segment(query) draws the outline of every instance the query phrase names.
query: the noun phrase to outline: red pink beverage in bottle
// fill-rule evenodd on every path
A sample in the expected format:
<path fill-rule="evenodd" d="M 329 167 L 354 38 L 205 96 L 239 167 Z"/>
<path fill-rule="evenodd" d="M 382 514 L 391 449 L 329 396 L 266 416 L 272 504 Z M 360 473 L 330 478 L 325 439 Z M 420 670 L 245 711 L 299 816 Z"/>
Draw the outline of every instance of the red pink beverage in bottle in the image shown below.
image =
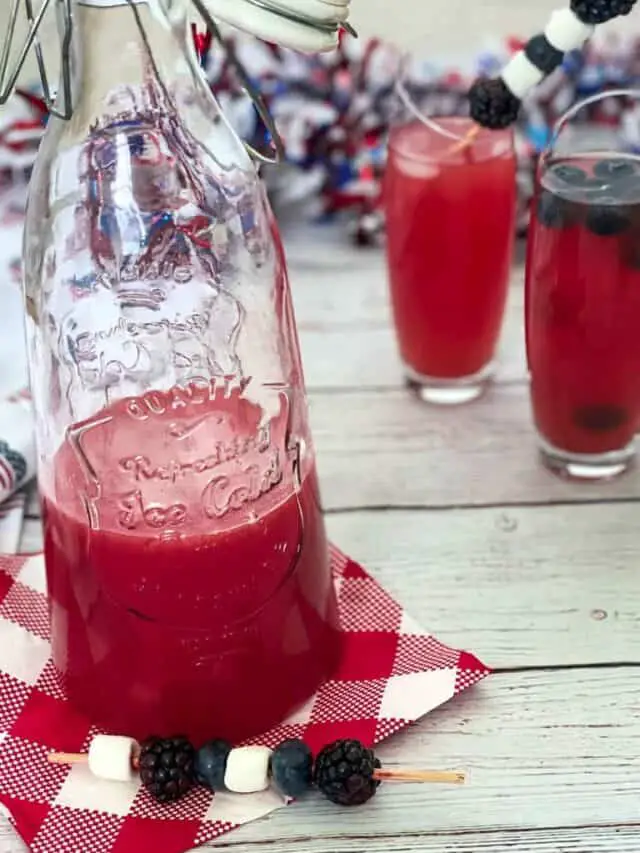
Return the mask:
<path fill-rule="evenodd" d="M 54 498 L 43 493 L 46 565 L 57 663 L 63 667 L 65 687 L 73 702 L 112 729 L 144 737 L 147 731 L 186 731 L 198 741 L 216 732 L 237 740 L 282 720 L 291 709 L 305 700 L 336 665 L 339 653 L 338 621 L 327 563 L 327 549 L 315 468 L 311 465 L 297 484 L 287 443 L 289 420 L 285 395 L 279 415 L 260 425 L 261 410 L 238 393 L 215 392 L 204 386 L 190 386 L 119 401 L 85 423 L 76 425 L 54 459 Z M 99 517 L 100 525 L 88 523 L 87 514 Z"/>
<path fill-rule="evenodd" d="M 514 235 L 516 204 L 515 161 L 511 131 L 480 131 L 472 141 L 462 142 L 473 125 L 466 118 L 445 118 L 425 123 L 418 120 L 396 127 L 391 131 L 384 190 L 387 230 L 387 254 L 392 306 L 398 344 L 408 382 L 426 401 L 451 405 L 468 401 L 479 396 L 492 374 L 508 288 Z"/>
<path fill-rule="evenodd" d="M 284 254 L 266 193 L 246 150 L 220 112 L 194 59 L 186 6 L 176 10 L 171 28 L 149 5 L 83 0 L 74 13 L 74 32 L 86 62 L 73 67 L 76 101 L 72 122 L 49 122 L 31 182 L 24 250 L 26 319 L 36 420 L 53 661 L 66 695 L 98 727 L 139 738 L 181 732 L 197 743 L 216 736 L 235 742 L 257 736 L 297 711 L 339 666 L 342 638 L 321 508 L 301 363 Z M 107 64 L 117 50 L 120 62 Z"/>
<path fill-rule="evenodd" d="M 640 412 L 640 158 L 622 154 L 586 154 L 543 161 L 540 170 L 528 251 L 526 307 L 527 346 L 533 412 L 543 459 L 554 471 L 575 478 L 606 478 L 624 472 L 633 457 L 633 442 Z"/>

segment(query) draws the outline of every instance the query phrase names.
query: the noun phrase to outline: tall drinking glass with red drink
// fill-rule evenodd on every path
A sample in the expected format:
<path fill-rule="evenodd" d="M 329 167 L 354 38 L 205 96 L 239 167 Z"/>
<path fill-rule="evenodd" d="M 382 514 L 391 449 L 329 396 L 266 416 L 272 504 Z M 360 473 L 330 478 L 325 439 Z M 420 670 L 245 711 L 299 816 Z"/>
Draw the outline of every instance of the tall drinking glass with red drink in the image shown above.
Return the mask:
<path fill-rule="evenodd" d="M 512 254 L 516 202 L 515 161 L 511 131 L 480 130 L 473 138 L 467 137 L 473 125 L 470 119 L 459 117 L 431 119 L 420 113 L 401 83 L 398 93 L 413 108 L 407 118 L 393 127 L 390 134 L 384 189 L 387 237 L 387 256 L 392 308 L 398 345 L 408 384 L 428 403 L 457 404 L 477 398 L 491 378 L 505 305 Z"/>
<path fill-rule="evenodd" d="M 624 472 L 632 460 L 640 406 L 640 157 L 623 149 L 596 150 L 586 141 L 571 148 L 559 147 L 560 133 L 573 116 L 587 104 L 617 93 L 603 93 L 577 105 L 559 122 L 554 142 L 540 160 L 529 244 L 526 280 L 526 324 L 532 407 L 542 458 L 547 466 L 561 475 L 582 479 L 608 478 Z"/>

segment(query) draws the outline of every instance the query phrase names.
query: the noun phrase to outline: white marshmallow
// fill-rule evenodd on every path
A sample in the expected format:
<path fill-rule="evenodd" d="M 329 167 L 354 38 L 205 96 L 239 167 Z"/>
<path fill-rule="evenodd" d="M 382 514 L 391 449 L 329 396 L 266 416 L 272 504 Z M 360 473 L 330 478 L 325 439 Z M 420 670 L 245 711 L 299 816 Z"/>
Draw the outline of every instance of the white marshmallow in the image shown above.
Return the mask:
<path fill-rule="evenodd" d="M 592 36 L 595 29 L 594 25 L 588 25 L 582 22 L 570 8 L 553 11 L 544 33 L 544 34 L 552 46 L 564 53 L 581 48 L 586 41 Z"/>
<path fill-rule="evenodd" d="M 521 99 L 532 89 L 540 83 L 545 76 L 544 72 L 537 68 L 527 57 L 522 50 L 515 54 L 502 71 L 501 75 L 504 83 L 514 96 Z"/>
<path fill-rule="evenodd" d="M 270 783 L 269 772 L 269 765 L 272 752 L 269 748 L 262 746 L 247 746 L 233 749 L 228 756 L 225 772 L 224 781 L 225 788 L 229 791 L 237 793 L 256 793 L 267 789 Z"/>
<path fill-rule="evenodd" d="M 136 777 L 132 764 L 133 751 L 137 746 L 137 742 L 131 738 L 120 736 L 97 735 L 91 742 L 88 755 L 88 765 L 91 772 L 95 777 L 115 781 L 131 781 Z"/>

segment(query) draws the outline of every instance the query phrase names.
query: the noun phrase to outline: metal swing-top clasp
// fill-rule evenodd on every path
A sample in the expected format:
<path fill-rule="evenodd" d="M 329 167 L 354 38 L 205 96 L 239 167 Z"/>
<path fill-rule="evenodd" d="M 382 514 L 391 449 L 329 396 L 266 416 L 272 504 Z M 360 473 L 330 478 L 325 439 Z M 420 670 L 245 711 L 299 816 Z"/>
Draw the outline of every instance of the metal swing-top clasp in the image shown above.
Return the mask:
<path fill-rule="evenodd" d="M 39 9 L 35 12 L 33 0 L 10 0 L 9 20 L 0 57 L 0 105 L 6 103 L 13 93 L 19 76 L 32 50 L 34 51 L 42 87 L 43 100 L 51 114 L 66 120 L 70 119 L 72 114 L 71 81 L 71 72 L 69 60 L 73 27 L 72 0 L 43 0 Z M 55 104 L 59 99 L 52 93 L 46 69 L 39 33 L 42 24 L 53 2 L 56 6 L 62 36 L 61 53 L 63 61 L 61 67 L 62 109 Z M 21 6 L 29 25 L 26 37 L 13 63 L 12 55 Z"/>
<path fill-rule="evenodd" d="M 230 45 L 224 39 L 216 22 L 221 21 L 270 42 L 306 53 L 326 52 L 337 47 L 341 29 L 356 35 L 347 20 L 350 0 L 218 0 L 144 0 L 170 17 L 177 12 L 182 13 L 191 6 L 226 51 L 242 86 L 251 98 L 272 139 L 276 154 L 275 158 L 271 159 L 247 146 L 252 156 L 263 162 L 276 162 L 284 156 L 284 146 L 266 104 Z M 75 0 L 42 0 L 36 12 L 37 0 L 10 0 L 9 20 L 0 56 L 0 105 L 6 103 L 15 90 L 17 81 L 30 54 L 34 52 L 42 89 L 42 97 L 50 114 L 67 121 L 73 114 L 71 76 L 71 54 Z M 40 35 L 41 26 L 52 6 L 55 6 L 61 38 L 60 67 L 61 92 L 53 92 L 46 69 Z M 21 8 L 28 24 L 27 34 L 14 59 L 16 34 Z M 141 0 L 125 0 L 134 10 Z"/>

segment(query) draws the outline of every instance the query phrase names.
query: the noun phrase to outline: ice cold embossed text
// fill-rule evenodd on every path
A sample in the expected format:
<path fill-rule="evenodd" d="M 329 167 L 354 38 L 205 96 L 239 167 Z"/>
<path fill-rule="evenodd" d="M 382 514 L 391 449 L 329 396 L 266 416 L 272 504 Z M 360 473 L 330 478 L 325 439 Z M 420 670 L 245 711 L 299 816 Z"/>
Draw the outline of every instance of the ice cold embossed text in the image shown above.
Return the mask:
<path fill-rule="evenodd" d="M 188 524 L 202 525 L 206 520 L 220 522 L 240 514 L 242 519 L 259 517 L 262 511 L 281 501 L 295 488 L 294 473 L 298 451 L 296 443 L 289 434 L 289 402 L 285 392 L 279 392 L 279 413 L 269 421 L 261 420 L 261 412 L 242 396 L 247 383 L 236 385 L 211 383 L 205 386 L 194 385 L 165 392 L 152 392 L 137 398 L 121 401 L 124 417 L 115 430 L 114 417 L 106 412 L 68 432 L 87 484 L 86 500 L 88 513 L 94 527 L 105 523 L 105 513 L 116 511 L 116 526 L 132 532 L 147 529 L 170 532 Z M 106 442 L 125 451 L 117 454 L 115 467 L 100 472 L 95 461 L 98 449 Z M 162 440 L 158 442 L 157 429 L 161 430 Z M 267 499 L 264 508 L 260 500 Z"/>

